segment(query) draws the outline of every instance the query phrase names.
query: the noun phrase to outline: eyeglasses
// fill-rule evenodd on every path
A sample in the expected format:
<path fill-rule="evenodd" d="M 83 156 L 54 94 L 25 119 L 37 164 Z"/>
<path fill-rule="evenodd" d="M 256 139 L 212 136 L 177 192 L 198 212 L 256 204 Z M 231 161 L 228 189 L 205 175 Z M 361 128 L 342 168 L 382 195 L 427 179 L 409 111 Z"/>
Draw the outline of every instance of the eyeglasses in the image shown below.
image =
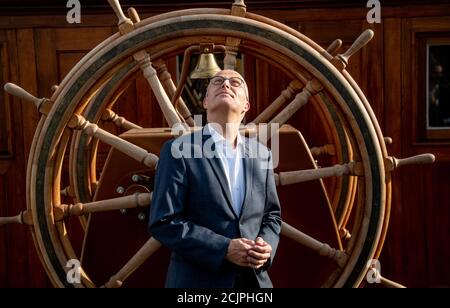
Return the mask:
<path fill-rule="evenodd" d="M 239 87 L 243 85 L 244 81 L 244 80 L 238 77 L 232 77 L 228 78 L 221 76 L 216 76 L 212 78 L 210 82 L 211 84 L 216 86 L 220 86 L 227 80 L 229 80 L 230 85 L 233 87 Z"/>

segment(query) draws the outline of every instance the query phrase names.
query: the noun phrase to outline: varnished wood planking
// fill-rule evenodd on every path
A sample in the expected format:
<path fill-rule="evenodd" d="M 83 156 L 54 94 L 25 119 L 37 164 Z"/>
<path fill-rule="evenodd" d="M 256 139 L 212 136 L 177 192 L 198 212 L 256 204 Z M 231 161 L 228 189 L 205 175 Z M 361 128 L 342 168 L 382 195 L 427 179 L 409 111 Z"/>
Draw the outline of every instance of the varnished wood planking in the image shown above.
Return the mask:
<path fill-rule="evenodd" d="M 10 98 L 4 91 L 0 91 L 0 154 L 1 158 L 5 159 L 10 158 L 13 154 L 12 143 L 12 139 L 11 114 L 11 102 Z M 10 77 L 10 71 L 9 65 L 10 61 L 9 57 L 10 51 L 10 47 L 8 43 L 8 40 L 6 31 L 0 31 L 0 83 L 2 84 L 6 82 Z"/>
<path fill-rule="evenodd" d="M 6 185 L 8 178 L 6 176 L 12 164 L 12 157 L 7 156 L 0 160 L 0 216 L 9 216 L 8 211 L 9 207 L 8 204 L 7 195 L 8 191 Z M 0 227 L 0 287 L 7 286 L 9 282 L 8 271 L 7 272 L 9 255 L 8 254 L 9 247 L 8 234 L 8 229 L 5 227 Z M 2 45 L 2 51 L 1 56 L 2 66 L 0 72 L 2 79 L 11 78 L 9 74 L 10 68 L 5 66 L 4 60 L 9 57 L 10 51 L 14 42 L 10 42 L 5 31 L 0 31 L 0 41 Z M 11 114 L 2 114 L 2 120 L 7 121 L 12 121 Z M 1 104 L 7 104 L 7 98 L 5 93 L 2 88 L 1 93 L 3 97 Z M 8 149 L 7 140 L 5 139 L 3 144 L 4 148 L 2 149 L 9 151 L 13 149 Z M 5 137 L 7 137 L 7 126 L 3 122 L 1 129 L 4 129 Z M 0 112 L 6 112 L 6 106 L 2 106 Z"/>
<path fill-rule="evenodd" d="M 58 82 L 57 84 L 59 84 L 74 66 L 75 65 L 82 59 L 87 52 L 88 51 L 81 50 L 77 50 L 75 51 L 56 51 L 57 57 L 57 68 L 58 74 L 57 78 Z"/>
<path fill-rule="evenodd" d="M 7 241 L 8 245 L 7 250 L 8 257 L 7 262 L 7 268 L 8 274 L 13 279 L 10 282 L 12 287 L 28 286 L 30 281 L 29 252 L 33 244 L 28 230 L 21 225 L 15 224 L 5 226 L 7 229 Z M 7 207 L 7 215 L 10 216 L 16 215 L 26 209 L 25 200 L 25 161 L 23 149 L 23 130 L 21 125 L 14 125 L 15 129 L 14 134 L 15 138 L 14 147 L 15 154 L 10 167 L 5 174 L 6 178 L 5 185 L 6 194 L 5 203 Z M 20 108 L 20 104 L 14 104 L 12 109 L 13 117 L 13 123 L 20 123 L 21 119 Z M 17 189 L 22 187 L 24 189 Z"/>
<path fill-rule="evenodd" d="M 450 231 L 450 191 L 448 183 L 448 179 L 450 172 L 450 165 L 447 163 L 437 163 L 433 171 L 427 170 L 425 179 L 427 180 L 426 197 L 427 201 L 426 208 L 426 218 L 425 222 L 427 227 L 427 255 L 428 265 L 427 272 L 429 285 L 436 287 L 449 286 L 449 281 L 450 265 L 448 261 L 450 257 L 449 237 Z"/>
<path fill-rule="evenodd" d="M 418 121 L 425 119 L 420 112 L 423 100 L 418 94 L 420 89 L 419 76 L 421 72 L 419 64 L 418 38 L 423 35 L 450 34 L 450 19 L 428 18 L 417 18 L 403 21 L 402 26 L 402 50 L 409 49 L 403 53 L 402 70 L 403 74 L 402 83 L 403 108 L 402 117 L 402 156 L 412 155 L 423 152 L 433 152 L 437 158 L 437 162 L 433 168 L 417 167 L 411 167 L 404 171 L 402 189 L 402 199 L 404 211 L 404 235 L 415 239 L 407 241 L 407 246 L 404 256 L 407 261 L 405 265 L 407 269 L 405 275 L 407 281 L 413 286 L 449 286 L 449 268 L 446 259 L 450 254 L 450 247 L 444 243 L 448 243 L 449 233 L 448 206 L 449 208 L 448 188 L 449 184 L 448 173 L 450 158 L 450 144 L 448 140 L 427 140 L 420 136 Z M 414 206 L 413 210 L 407 211 L 408 204 Z"/>
<path fill-rule="evenodd" d="M 38 81 L 37 79 L 39 97 L 51 97 L 51 86 L 57 84 L 58 84 L 58 66 L 57 61 L 58 61 L 56 48 L 55 35 L 55 29 L 34 29 L 35 35 L 36 62 Z"/>
<path fill-rule="evenodd" d="M 367 29 L 372 29 L 375 34 L 374 38 L 361 51 L 361 65 L 360 63 L 361 73 L 360 79 L 358 82 L 368 100 L 379 123 L 381 130 L 384 131 L 385 124 L 384 109 L 384 86 L 383 82 L 384 64 L 383 58 L 379 56 L 383 55 L 383 48 L 384 34 L 383 29 L 384 23 L 368 25 L 363 22 L 361 32 Z"/>
<path fill-rule="evenodd" d="M 39 96 L 37 85 L 37 81 L 36 50 L 34 42 L 34 34 L 32 29 L 17 29 L 17 57 L 21 61 L 17 61 L 18 65 L 12 64 L 11 67 L 18 67 L 18 79 L 16 80 L 12 79 L 12 82 L 17 82 L 30 93 L 36 96 Z M 32 103 L 18 100 L 19 99 L 14 98 L 14 102 L 17 104 L 21 104 L 22 115 L 22 119 L 28 119 L 22 123 L 24 134 L 23 136 L 24 150 L 26 160 L 28 160 L 29 152 L 34 134 L 40 115 L 36 108 Z"/>
<path fill-rule="evenodd" d="M 135 101 L 137 106 L 138 113 L 137 117 L 138 123 L 136 124 L 146 127 L 151 127 L 151 124 L 153 124 L 153 109 L 151 105 L 151 101 L 150 98 L 151 94 L 151 90 L 147 80 L 142 76 L 138 76 L 133 86 L 135 94 Z"/>
<path fill-rule="evenodd" d="M 424 196 L 427 185 L 423 172 L 423 168 L 419 167 L 407 167 L 402 171 L 402 197 L 403 209 L 402 213 L 404 232 L 402 240 L 403 259 L 402 261 L 405 267 L 405 276 L 409 287 L 418 287 L 429 284 L 426 273 L 428 264 L 427 261 L 427 238 L 426 234 L 427 230 L 426 221 L 426 209 L 428 202 Z"/>
<path fill-rule="evenodd" d="M 24 190 L 16 189 L 21 187 L 25 188 L 25 162 L 23 136 L 23 126 L 17 123 L 23 123 L 22 113 L 21 115 L 22 107 L 18 99 L 11 99 L 11 112 L 7 115 L 11 118 L 12 128 L 11 134 L 12 140 L 12 156 L 8 158 L 9 162 L 8 168 L 4 170 L 2 175 L 3 181 L 2 185 L 3 189 L 1 198 L 2 202 L 2 207 L 6 207 L 4 214 L 8 216 L 16 215 L 26 208 Z M 2 227 L 6 244 L 5 254 L 6 274 L 8 278 L 6 286 L 28 286 L 30 281 L 29 268 L 30 257 L 29 252 L 33 250 L 29 245 L 33 245 L 28 230 L 22 226 L 16 225 L 10 225 Z M 8 79 L 18 82 L 20 81 L 18 56 L 16 31 L 9 29 L 6 33 L 8 44 L 7 52 L 10 66 Z"/>
<path fill-rule="evenodd" d="M 92 49 L 114 33 L 114 29 L 110 27 L 76 27 L 74 28 L 57 28 L 54 32 L 54 44 L 55 52 L 57 55 L 57 69 L 59 73 L 58 76 L 58 82 L 60 82 L 74 66 L 77 63 Z"/>
<path fill-rule="evenodd" d="M 72 27 L 68 28 L 55 28 L 55 48 L 59 51 L 65 51 L 84 50 L 89 51 L 94 48 L 104 40 L 113 34 L 117 30 L 111 27 Z"/>
<path fill-rule="evenodd" d="M 383 85 L 384 87 L 384 108 L 383 115 L 385 127 L 384 128 L 384 134 L 392 138 L 394 143 L 387 145 L 388 154 L 401 157 L 402 140 L 401 113 L 401 60 L 402 56 L 401 49 L 401 23 L 399 19 L 387 19 L 384 23 L 383 27 L 384 33 L 384 49 L 383 53 L 384 65 Z M 401 283 L 407 283 L 404 277 L 406 270 L 403 261 L 403 254 L 405 251 L 402 247 L 404 232 L 402 221 L 403 207 L 401 195 L 402 192 L 401 187 L 402 183 L 400 174 L 394 172 L 392 177 L 393 189 L 391 205 L 391 215 L 390 222 L 384 249 L 381 256 L 382 270 L 386 269 L 392 279 Z"/>
<path fill-rule="evenodd" d="M 255 75 L 254 86 L 256 90 L 255 93 L 255 98 L 256 104 L 260 110 L 264 110 L 266 106 L 267 106 L 271 103 L 270 91 L 271 85 L 269 80 L 270 70 L 268 63 L 259 59 L 255 59 Z"/>
<path fill-rule="evenodd" d="M 244 76 L 243 76 L 246 80 L 248 87 L 249 95 L 249 99 L 251 104 L 251 108 L 246 115 L 245 121 L 250 122 L 255 118 L 257 114 L 261 113 L 264 109 L 264 106 L 257 105 L 257 95 L 255 87 L 256 87 L 255 80 L 256 80 L 255 63 L 256 60 L 254 56 L 249 55 L 245 57 L 243 64 L 244 66 Z"/>
<path fill-rule="evenodd" d="M 291 22 L 287 24 L 297 30 L 306 35 L 320 45 L 325 48 L 336 39 L 341 39 L 344 43 L 353 42 L 360 33 L 363 26 L 363 24 L 367 27 L 366 23 L 359 19 L 355 20 L 347 20 L 343 22 L 340 15 L 334 15 L 334 20 L 311 20 L 296 22 Z"/>
<path fill-rule="evenodd" d="M 0 227 L 0 287 L 3 288 L 8 286 L 11 278 L 9 277 L 8 272 L 7 262 L 8 258 L 8 246 L 9 242 L 7 240 L 7 227 Z M 7 216 L 6 190 L 5 189 L 5 176 L 2 174 L 0 174 L 0 216 Z"/>
<path fill-rule="evenodd" d="M 277 20 L 291 21 L 306 20 L 311 21 L 340 19 L 345 21 L 354 20 L 364 20 L 369 9 L 364 4 L 354 2 L 352 6 L 344 6 L 341 1 L 330 1 L 320 7 L 317 3 L 306 5 L 296 1 L 287 4 L 277 1 L 272 1 L 268 3 L 246 3 L 249 11 L 273 18 Z M 57 27 L 73 28 L 74 24 L 68 24 L 65 17 L 68 9 L 60 5 L 60 9 L 54 14 L 49 13 L 52 8 L 36 6 L 32 8 L 22 7 L 13 11 L 11 6 L 7 6 L 6 10 L 0 10 L 0 28 L 10 28 L 12 24 L 22 28 L 39 27 Z M 450 10 L 450 4 L 445 0 L 431 4 L 412 3 L 408 0 L 404 0 L 405 5 L 390 5 L 383 3 L 382 12 L 382 18 L 411 18 L 419 16 L 446 16 Z M 100 9 L 83 5 L 85 9 L 82 12 L 82 26 L 102 26 L 109 25 L 113 27 L 116 23 L 116 19 L 110 7 L 105 3 Z M 169 3 L 157 6 L 153 2 L 145 6 L 136 6 L 142 19 L 157 14 L 183 8 L 204 7 L 218 6 L 222 8 L 229 8 L 231 1 L 219 3 L 212 3 L 184 2 L 182 6 L 175 6 Z M 16 16 L 12 15 L 15 11 Z"/>

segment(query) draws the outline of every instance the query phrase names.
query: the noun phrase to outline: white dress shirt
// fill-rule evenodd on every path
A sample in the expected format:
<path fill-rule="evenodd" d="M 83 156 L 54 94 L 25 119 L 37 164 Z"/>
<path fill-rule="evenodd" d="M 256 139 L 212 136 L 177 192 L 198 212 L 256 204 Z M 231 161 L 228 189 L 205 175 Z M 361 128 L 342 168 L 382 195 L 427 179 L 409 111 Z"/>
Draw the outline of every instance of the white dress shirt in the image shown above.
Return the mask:
<path fill-rule="evenodd" d="M 243 144 L 242 139 L 239 133 L 237 135 L 237 139 L 236 148 L 218 132 L 214 129 L 212 125 L 208 124 L 207 127 L 215 144 L 216 152 L 222 163 L 222 166 L 225 172 L 232 198 L 233 207 L 235 212 L 238 216 L 240 215 L 244 199 L 245 191 L 244 164 L 243 166 Z"/>

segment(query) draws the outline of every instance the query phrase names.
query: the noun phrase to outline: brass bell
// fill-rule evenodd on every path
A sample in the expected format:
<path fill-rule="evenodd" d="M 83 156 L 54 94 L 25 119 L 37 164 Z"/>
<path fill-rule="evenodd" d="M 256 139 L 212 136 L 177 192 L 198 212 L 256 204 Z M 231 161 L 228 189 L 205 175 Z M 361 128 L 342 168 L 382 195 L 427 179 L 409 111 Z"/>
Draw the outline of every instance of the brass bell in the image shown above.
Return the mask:
<path fill-rule="evenodd" d="M 207 79 L 211 78 L 217 73 L 222 70 L 218 65 L 213 54 L 214 53 L 201 53 L 198 62 L 194 70 L 190 75 L 191 80 L 192 79 Z"/>

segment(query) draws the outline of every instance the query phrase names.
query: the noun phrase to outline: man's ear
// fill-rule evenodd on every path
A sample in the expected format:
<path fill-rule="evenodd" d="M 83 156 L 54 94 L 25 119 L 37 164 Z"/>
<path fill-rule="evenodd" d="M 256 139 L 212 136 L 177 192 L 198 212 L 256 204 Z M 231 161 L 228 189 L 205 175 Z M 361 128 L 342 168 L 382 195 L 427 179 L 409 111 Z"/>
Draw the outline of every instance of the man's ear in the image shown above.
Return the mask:
<path fill-rule="evenodd" d="M 248 101 L 247 100 L 244 106 L 243 111 L 246 112 L 249 110 L 250 110 L 250 102 Z"/>

